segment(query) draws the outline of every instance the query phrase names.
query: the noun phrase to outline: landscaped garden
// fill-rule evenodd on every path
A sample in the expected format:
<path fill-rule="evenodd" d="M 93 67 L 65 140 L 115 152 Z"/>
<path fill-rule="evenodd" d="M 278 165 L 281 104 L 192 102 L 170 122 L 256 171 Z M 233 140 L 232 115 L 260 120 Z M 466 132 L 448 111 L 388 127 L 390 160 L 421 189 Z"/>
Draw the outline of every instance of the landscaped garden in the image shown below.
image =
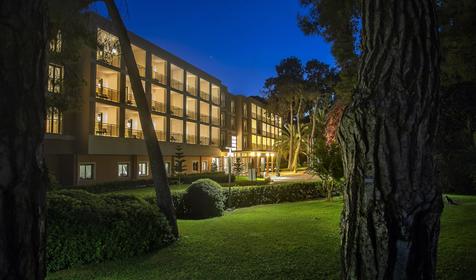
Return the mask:
<path fill-rule="evenodd" d="M 93 265 L 81 266 L 49 274 L 47 279 L 241 279 L 338 279 L 340 272 L 339 249 L 340 251 L 339 224 L 342 202 L 340 198 L 335 198 L 333 202 L 318 200 L 257 206 L 237 209 L 220 217 L 202 220 L 179 220 L 181 239 L 170 246 L 145 256 L 130 258 Z M 442 218 L 442 225 L 438 251 L 438 279 L 470 279 L 476 275 L 476 260 L 473 251 L 476 246 L 476 196 L 452 196 L 460 205 L 446 206 Z"/>

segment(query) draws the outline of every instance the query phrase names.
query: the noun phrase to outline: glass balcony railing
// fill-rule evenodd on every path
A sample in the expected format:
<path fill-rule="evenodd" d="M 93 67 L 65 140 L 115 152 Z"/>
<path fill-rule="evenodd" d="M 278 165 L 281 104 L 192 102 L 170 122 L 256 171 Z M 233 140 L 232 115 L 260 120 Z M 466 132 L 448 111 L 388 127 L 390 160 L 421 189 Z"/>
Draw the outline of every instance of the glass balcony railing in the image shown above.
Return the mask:
<path fill-rule="evenodd" d="M 117 102 L 119 102 L 119 92 L 118 90 L 105 87 L 101 86 L 96 86 L 96 97 L 102 99 Z"/>
<path fill-rule="evenodd" d="M 200 93 L 200 98 L 204 99 L 202 100 L 207 100 L 207 102 L 210 98 L 210 94 L 206 92 L 202 91 Z"/>
<path fill-rule="evenodd" d="M 166 75 L 164 73 L 156 72 L 158 71 L 153 71 L 152 74 L 152 79 L 156 80 L 157 81 L 162 84 L 166 84 Z"/>
<path fill-rule="evenodd" d="M 218 96 L 213 96 L 212 94 L 212 102 L 215 104 L 219 105 L 220 103 L 220 97 Z"/>
<path fill-rule="evenodd" d="M 129 138 L 140 139 L 144 139 L 144 136 L 142 130 L 133 129 L 129 128 L 126 128 L 125 133 L 125 137 Z"/>
<path fill-rule="evenodd" d="M 190 94 L 195 96 L 197 92 L 197 91 L 196 87 L 188 86 L 187 87 L 187 92 Z"/>
<path fill-rule="evenodd" d="M 209 145 L 209 137 L 205 137 L 201 136 L 200 139 L 200 144 L 203 145 Z"/>
<path fill-rule="evenodd" d="M 181 133 L 170 133 L 170 142 L 177 143 L 182 143 L 183 141 L 183 134 Z"/>
<path fill-rule="evenodd" d="M 151 109 L 155 112 L 160 112 L 165 113 L 166 108 L 165 103 L 157 101 L 155 101 L 153 100 L 151 105 Z"/>
<path fill-rule="evenodd" d="M 256 119 L 257 114 L 255 113 L 257 112 L 252 112 L 252 114 L 251 114 L 253 119 Z"/>
<path fill-rule="evenodd" d="M 218 146 L 219 144 L 219 140 L 220 142 L 219 138 L 212 138 L 210 144 L 210 145 L 214 146 Z"/>
<path fill-rule="evenodd" d="M 118 125 L 114 124 L 105 123 L 101 122 L 96 122 L 95 125 L 95 135 L 102 136 L 117 137 L 119 134 L 119 129 Z"/>
<path fill-rule="evenodd" d="M 201 114 L 200 115 L 200 121 L 205 123 L 209 123 L 209 119 L 210 117 L 209 115 Z"/>
<path fill-rule="evenodd" d="M 114 54 L 111 52 L 99 50 L 97 52 L 97 61 L 116 67 L 120 67 L 121 57 L 119 54 Z"/>
<path fill-rule="evenodd" d="M 155 133 L 156 131 L 156 136 L 158 141 L 165 141 L 166 139 L 166 135 L 165 131 L 160 131 L 162 130 L 157 131 L 156 129 Z"/>
<path fill-rule="evenodd" d="M 186 139 L 187 143 L 192 144 L 196 144 L 196 135 L 186 135 Z"/>
<path fill-rule="evenodd" d="M 192 120 L 196 120 L 197 116 L 197 112 L 195 111 L 189 111 L 187 110 L 186 114 L 187 118 Z"/>
<path fill-rule="evenodd" d="M 213 117 L 212 120 L 212 124 L 214 125 L 218 125 L 216 126 L 220 125 L 220 119 L 216 117 Z"/>
<path fill-rule="evenodd" d="M 183 116 L 183 108 L 176 106 L 172 106 L 171 105 L 170 110 L 172 114 L 172 115 L 179 116 L 179 117 Z"/>
<path fill-rule="evenodd" d="M 183 90 L 183 82 L 178 80 L 172 79 L 171 82 L 171 87 L 178 90 Z"/>

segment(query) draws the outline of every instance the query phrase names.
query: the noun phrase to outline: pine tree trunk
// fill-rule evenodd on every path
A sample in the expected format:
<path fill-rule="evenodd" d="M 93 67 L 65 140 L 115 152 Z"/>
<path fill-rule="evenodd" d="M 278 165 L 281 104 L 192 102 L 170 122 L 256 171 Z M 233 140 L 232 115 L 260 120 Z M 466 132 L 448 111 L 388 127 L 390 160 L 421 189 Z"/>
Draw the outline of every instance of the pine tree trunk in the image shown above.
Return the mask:
<path fill-rule="evenodd" d="M 45 125 L 45 101 L 47 58 L 47 21 L 45 5 L 43 0 L 17 1 L 0 1 L 0 32 L 1 36 L 0 55 L 0 245 L 0 279 L 45 279 L 45 199 L 48 180 L 44 166 L 42 148 Z"/>
<path fill-rule="evenodd" d="M 298 158 L 300 153 L 301 141 L 301 134 L 300 115 L 302 103 L 302 99 L 300 97 L 299 100 L 297 112 L 297 141 L 295 151 L 293 156 L 292 167 L 293 172 L 296 173 L 297 171 L 297 166 Z"/>
<path fill-rule="evenodd" d="M 293 117 L 294 119 L 293 110 L 293 99 L 292 97 L 290 104 L 290 125 L 289 130 L 290 134 L 289 141 L 289 145 L 288 164 L 288 170 L 290 170 L 292 166 L 293 152 L 294 144 L 293 146 L 294 138 L 294 124 Z"/>
<path fill-rule="evenodd" d="M 127 31 L 116 6 L 114 0 L 104 0 L 113 23 L 118 32 L 123 56 L 125 60 L 129 76 L 134 97 L 136 101 L 140 120 L 149 157 L 154 185 L 156 192 L 157 204 L 166 217 L 176 238 L 179 235 L 175 211 L 168 182 L 167 175 L 165 168 L 165 164 L 156 135 L 152 120 L 148 102 L 144 91 L 135 59 L 133 53 Z"/>
<path fill-rule="evenodd" d="M 434 0 L 362 0 L 363 33 L 362 37 L 363 51 L 358 78 L 358 84 L 352 102 L 347 108 L 339 130 L 339 140 L 343 148 L 343 156 L 346 179 L 344 198 L 345 203 L 341 222 L 343 279 L 435 279 L 437 242 L 439 234 L 442 199 L 435 180 L 433 156 L 439 99 L 439 47 Z"/>

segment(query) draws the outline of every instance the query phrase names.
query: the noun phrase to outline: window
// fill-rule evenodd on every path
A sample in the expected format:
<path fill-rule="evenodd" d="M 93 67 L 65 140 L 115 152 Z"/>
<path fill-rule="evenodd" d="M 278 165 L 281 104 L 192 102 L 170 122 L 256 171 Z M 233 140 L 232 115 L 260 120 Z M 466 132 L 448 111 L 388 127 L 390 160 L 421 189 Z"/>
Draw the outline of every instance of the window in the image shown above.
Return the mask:
<path fill-rule="evenodd" d="M 95 127 L 94 135 L 103 136 L 115 137 L 119 136 L 119 128 L 118 124 L 119 120 L 119 108 L 115 106 L 112 106 L 99 103 L 96 103 L 95 110 L 96 114 Z"/>
<path fill-rule="evenodd" d="M 183 95 L 177 92 L 173 91 L 171 91 L 170 96 L 170 108 L 171 114 L 175 116 L 182 117 L 183 115 L 183 110 L 184 102 Z"/>
<path fill-rule="evenodd" d="M 186 75 L 186 91 L 190 94 L 195 96 L 197 92 L 197 76 L 193 74 L 187 72 Z"/>
<path fill-rule="evenodd" d="M 247 104 L 245 104 L 247 103 L 243 104 L 243 117 L 245 118 L 249 117 L 248 116 Z"/>
<path fill-rule="evenodd" d="M 97 54 L 97 60 L 102 62 L 116 67 L 120 67 L 120 63 L 121 59 L 120 54 L 120 45 L 118 37 L 115 36 L 101 29 L 98 29 L 97 34 L 97 41 L 98 45 Z"/>
<path fill-rule="evenodd" d="M 151 89 L 151 95 L 152 99 L 151 102 L 151 108 L 154 112 L 158 112 L 165 113 L 166 111 L 166 89 L 162 87 L 152 84 Z"/>
<path fill-rule="evenodd" d="M 243 149 L 247 149 L 248 147 L 248 136 L 244 136 L 243 139 Z"/>
<path fill-rule="evenodd" d="M 199 170 L 199 161 L 193 161 L 192 164 L 192 171 L 194 171 L 198 172 Z"/>
<path fill-rule="evenodd" d="M 202 169 L 201 167 L 202 171 L 208 171 L 208 161 L 202 161 Z"/>
<path fill-rule="evenodd" d="M 187 122 L 186 125 L 186 142 L 190 144 L 196 144 L 197 140 L 196 141 L 197 135 L 197 124 L 193 122 Z"/>
<path fill-rule="evenodd" d="M 210 126 L 201 124 L 200 127 L 199 131 L 200 133 L 200 144 L 203 145 L 209 145 L 209 135 L 210 137 L 209 127 Z"/>
<path fill-rule="evenodd" d="M 94 179 L 94 164 L 92 163 L 89 163 L 85 164 L 79 164 L 79 178 L 82 180 L 90 180 Z"/>
<path fill-rule="evenodd" d="M 50 42 L 50 48 L 49 46 L 50 52 L 54 52 L 59 53 L 62 51 L 62 35 L 60 30 L 59 29 L 55 37 Z"/>
<path fill-rule="evenodd" d="M 221 116 L 220 122 L 222 127 L 225 127 L 226 125 L 226 117 L 224 111 L 223 113 L 222 111 Z"/>
<path fill-rule="evenodd" d="M 221 95 L 221 102 L 220 102 L 222 107 L 224 107 L 226 104 L 226 96 L 224 92 L 222 92 Z"/>
<path fill-rule="evenodd" d="M 183 142 L 183 129 L 184 129 L 183 125 L 184 125 L 182 120 L 173 118 L 170 118 L 170 142 L 181 143 Z"/>
<path fill-rule="evenodd" d="M 167 71 L 166 69 L 167 63 L 165 60 L 158 57 L 154 55 L 152 55 L 152 79 L 162 84 L 166 84 Z"/>
<path fill-rule="evenodd" d="M 129 164 L 127 163 L 118 163 L 118 176 L 121 177 L 128 177 L 129 171 Z"/>
<path fill-rule="evenodd" d="M 152 119 L 154 127 L 158 141 L 165 141 L 166 139 L 166 117 L 162 116 L 160 116 L 152 115 Z"/>
<path fill-rule="evenodd" d="M 196 120 L 197 118 L 197 101 L 195 98 L 186 96 L 186 117 L 192 120 Z"/>
<path fill-rule="evenodd" d="M 116 102 L 119 102 L 119 89 L 120 73 L 111 69 L 97 65 L 96 70 L 96 97 L 98 98 Z"/>
<path fill-rule="evenodd" d="M 63 71 L 63 67 L 58 65 L 53 64 L 49 64 L 48 69 L 48 92 L 53 93 L 61 93 L 62 91 L 62 84 L 64 75 Z"/>
<path fill-rule="evenodd" d="M 182 91 L 183 90 L 184 80 L 184 71 L 183 69 L 172 64 L 171 67 L 171 87 L 178 90 Z"/>
<path fill-rule="evenodd" d="M 146 66 L 145 68 L 146 62 L 146 51 L 134 45 L 131 45 L 131 46 L 135 60 L 136 60 L 137 67 L 139 71 L 139 75 L 142 77 L 145 77 L 146 75 Z"/>
<path fill-rule="evenodd" d="M 212 89 L 212 102 L 216 104 L 220 104 L 220 87 L 219 87 L 216 85 L 212 84 L 211 91 Z"/>
<path fill-rule="evenodd" d="M 207 81 L 203 79 L 200 79 L 200 97 L 205 100 L 209 100 L 210 96 L 210 83 Z"/>
<path fill-rule="evenodd" d="M 231 123 L 231 129 L 234 130 L 235 128 L 235 118 L 232 118 L 230 119 Z"/>
<path fill-rule="evenodd" d="M 165 167 L 167 175 L 170 175 L 171 173 L 171 163 L 169 162 L 165 162 Z"/>
<path fill-rule="evenodd" d="M 53 134 L 62 134 L 62 115 L 58 108 L 53 107 L 49 107 L 47 111 L 47 112 L 46 133 Z"/>
<path fill-rule="evenodd" d="M 232 99 L 230 105 L 230 110 L 233 114 L 234 113 L 236 112 L 235 107 L 235 103 Z"/>
<path fill-rule="evenodd" d="M 148 163 L 146 162 L 140 162 L 138 165 L 138 175 L 141 176 L 148 176 Z"/>

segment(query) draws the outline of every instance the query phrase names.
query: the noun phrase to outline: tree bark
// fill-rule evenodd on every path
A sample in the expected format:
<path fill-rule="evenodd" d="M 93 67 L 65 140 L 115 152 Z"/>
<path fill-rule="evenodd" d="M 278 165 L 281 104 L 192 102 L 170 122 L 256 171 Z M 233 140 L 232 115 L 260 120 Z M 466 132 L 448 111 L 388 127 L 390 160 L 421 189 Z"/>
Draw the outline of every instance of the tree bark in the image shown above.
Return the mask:
<path fill-rule="evenodd" d="M 345 203 L 341 222 L 343 279 L 435 279 L 437 245 L 442 207 L 441 195 L 435 180 L 433 156 L 439 104 L 439 44 L 434 0 L 363 0 L 361 6 L 363 23 L 362 41 L 363 51 L 356 90 L 352 102 L 346 109 L 338 135 L 342 147 L 346 181 L 344 197 Z"/>
<path fill-rule="evenodd" d="M 154 186 L 156 191 L 157 204 L 159 208 L 165 215 L 172 229 L 174 235 L 178 238 L 179 235 L 175 211 L 168 182 L 165 165 L 160 147 L 158 142 L 153 124 L 148 102 L 144 91 L 137 66 L 131 46 L 130 40 L 125 26 L 120 15 L 114 0 L 104 0 L 113 23 L 119 35 L 119 39 L 123 56 L 125 60 L 129 76 L 134 97 L 136 101 L 140 120 L 149 157 Z"/>
<path fill-rule="evenodd" d="M 288 170 L 290 170 L 292 166 L 293 153 L 294 131 L 294 124 L 293 117 L 294 119 L 293 110 L 293 104 L 294 98 L 291 98 L 290 107 L 290 128 L 289 133 L 290 131 L 289 146 L 288 165 Z"/>
<path fill-rule="evenodd" d="M 300 116 L 302 103 L 302 99 L 303 98 L 299 97 L 297 112 L 297 141 L 295 151 L 293 155 L 292 168 L 294 173 L 298 172 L 297 171 L 297 163 L 300 152 L 301 142 L 302 138 L 301 140 L 302 135 L 301 135 Z"/>
<path fill-rule="evenodd" d="M 45 279 L 45 198 L 48 178 L 44 168 L 42 147 L 45 125 L 45 103 L 47 56 L 47 22 L 45 2 L 41 0 L 0 1 L 0 32 L 1 36 L 0 57 L 0 279 Z"/>

